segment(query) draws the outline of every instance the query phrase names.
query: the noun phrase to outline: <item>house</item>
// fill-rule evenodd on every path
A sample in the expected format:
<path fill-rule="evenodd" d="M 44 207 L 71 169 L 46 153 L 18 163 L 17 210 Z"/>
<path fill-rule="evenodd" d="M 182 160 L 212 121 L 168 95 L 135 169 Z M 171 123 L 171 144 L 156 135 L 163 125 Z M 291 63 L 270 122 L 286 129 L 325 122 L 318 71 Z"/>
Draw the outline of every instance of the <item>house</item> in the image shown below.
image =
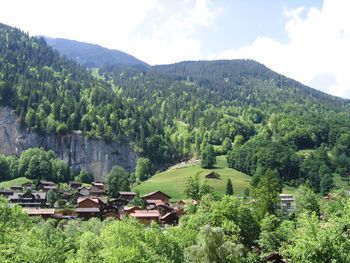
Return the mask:
<path fill-rule="evenodd" d="M 55 209 L 39 208 L 25 208 L 22 210 L 30 216 L 40 216 L 44 218 L 45 219 L 49 218 L 54 216 L 55 212 Z"/>
<path fill-rule="evenodd" d="M 130 201 L 134 199 L 136 195 L 136 193 L 134 192 L 127 192 L 119 191 L 118 194 L 119 194 L 118 198 L 124 199 Z"/>
<path fill-rule="evenodd" d="M 149 200 L 160 200 L 164 203 L 169 203 L 169 201 L 171 198 L 170 196 L 160 191 L 155 191 L 157 192 L 152 192 L 142 196 L 141 197 L 144 201 Z"/>
<path fill-rule="evenodd" d="M 99 181 L 94 181 L 96 182 L 92 182 L 92 187 L 96 189 L 104 190 L 105 189 L 104 184 L 103 182 Z"/>
<path fill-rule="evenodd" d="M 213 171 L 211 172 L 205 176 L 205 178 L 210 179 L 220 179 L 220 175 L 217 173 Z"/>
<path fill-rule="evenodd" d="M 130 207 L 125 207 L 124 206 L 123 211 L 128 214 L 135 213 L 136 210 L 143 210 L 139 207 L 137 206 L 134 206 Z"/>
<path fill-rule="evenodd" d="M 177 206 L 185 206 L 186 205 L 186 201 L 181 199 L 177 204 L 179 205 Z"/>
<path fill-rule="evenodd" d="M 153 222 L 158 222 L 159 220 L 160 215 L 158 211 L 156 210 L 135 210 L 135 212 L 134 213 L 130 213 L 130 217 L 132 217 L 138 220 L 141 224 L 148 225 L 152 223 Z"/>
<path fill-rule="evenodd" d="M 167 214 L 168 213 L 173 212 L 175 211 L 174 207 L 173 207 L 169 204 L 163 203 L 158 205 L 156 206 L 158 207 L 156 207 L 160 214 L 163 215 Z"/>
<path fill-rule="evenodd" d="M 14 191 L 6 189 L 1 189 L 0 191 L 0 195 L 5 197 L 6 198 L 7 198 L 12 195 L 13 195 Z"/>
<path fill-rule="evenodd" d="M 90 191 L 91 189 L 87 187 L 83 186 L 84 187 L 80 187 L 78 193 L 79 196 L 86 197 L 90 195 Z"/>
<path fill-rule="evenodd" d="M 270 255 L 266 257 L 266 261 L 268 261 L 274 263 L 286 263 L 288 262 L 284 259 L 283 258 L 280 254 L 276 253 L 271 253 Z"/>
<path fill-rule="evenodd" d="M 179 217 L 177 216 L 176 212 L 170 212 L 166 213 L 166 214 L 162 216 L 161 215 L 159 219 L 162 224 L 173 225 L 177 225 L 179 221 Z"/>
<path fill-rule="evenodd" d="M 13 185 L 15 186 L 10 186 L 10 190 L 15 191 L 23 191 L 23 186 L 17 185 Z"/>
<path fill-rule="evenodd" d="M 23 193 L 13 193 L 13 195 L 9 196 L 8 199 L 10 203 L 17 204 L 23 207 L 35 207 L 40 208 L 38 207 L 45 208 L 46 206 L 46 192 L 27 192 Z"/>
<path fill-rule="evenodd" d="M 28 190 L 33 189 L 33 183 L 31 182 L 27 182 L 23 184 L 22 183 L 23 190 L 27 191 Z"/>
<path fill-rule="evenodd" d="M 107 205 L 110 207 L 112 207 L 118 210 L 119 211 L 123 210 L 123 209 L 128 203 L 128 201 L 124 199 L 118 198 L 114 199 L 109 200 Z"/>
<path fill-rule="evenodd" d="M 77 203 L 76 213 L 79 218 L 88 219 L 94 217 L 100 217 L 101 208 L 103 207 L 103 202 L 101 202 L 101 200 L 97 198 L 78 198 Z"/>
<path fill-rule="evenodd" d="M 69 181 L 69 187 L 72 189 L 79 189 L 82 185 L 82 183 L 74 181 Z"/>
<path fill-rule="evenodd" d="M 103 189 L 91 188 L 90 191 L 90 196 L 105 196 L 107 194 L 105 190 Z"/>
<path fill-rule="evenodd" d="M 44 190 L 44 191 L 55 190 L 57 189 L 57 187 L 55 183 L 51 181 L 40 180 L 39 183 L 38 188 Z"/>
<path fill-rule="evenodd" d="M 290 194 L 280 194 L 281 206 L 281 210 L 284 212 L 293 212 L 295 210 L 294 203 L 294 196 Z"/>

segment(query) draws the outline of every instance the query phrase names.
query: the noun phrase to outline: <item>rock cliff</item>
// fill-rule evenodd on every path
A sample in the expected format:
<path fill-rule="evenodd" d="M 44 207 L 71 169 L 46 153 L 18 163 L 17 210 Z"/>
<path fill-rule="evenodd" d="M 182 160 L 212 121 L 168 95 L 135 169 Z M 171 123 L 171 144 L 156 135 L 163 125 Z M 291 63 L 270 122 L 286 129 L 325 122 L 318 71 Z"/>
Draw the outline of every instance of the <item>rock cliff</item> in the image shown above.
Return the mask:
<path fill-rule="evenodd" d="M 137 156 L 128 143 L 118 143 L 114 142 L 108 143 L 102 140 L 90 139 L 85 138 L 78 130 L 70 135 L 60 136 L 54 134 L 50 134 L 42 137 L 34 133 L 28 133 L 20 128 L 15 111 L 6 107 L 0 107 L 0 153 L 5 154 L 14 154 L 19 155 L 22 151 L 32 147 L 44 147 L 46 150 L 50 149 L 54 151 L 58 157 L 64 160 L 75 170 L 83 168 L 94 175 L 95 179 L 102 179 L 110 170 L 113 165 L 119 165 L 130 172 L 134 170 Z"/>

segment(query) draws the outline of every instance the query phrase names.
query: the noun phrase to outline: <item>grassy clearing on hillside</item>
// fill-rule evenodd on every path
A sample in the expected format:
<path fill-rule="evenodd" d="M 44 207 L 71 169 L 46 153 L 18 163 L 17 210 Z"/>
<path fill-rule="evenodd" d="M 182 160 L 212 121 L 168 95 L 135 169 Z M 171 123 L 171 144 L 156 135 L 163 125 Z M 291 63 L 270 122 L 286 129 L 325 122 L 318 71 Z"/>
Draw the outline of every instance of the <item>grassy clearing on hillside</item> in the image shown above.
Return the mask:
<path fill-rule="evenodd" d="M 195 164 L 189 164 L 181 166 L 177 166 L 164 172 L 155 175 L 148 180 L 137 186 L 133 190 L 139 191 L 141 195 L 150 192 L 160 190 L 170 195 L 173 201 L 184 199 L 183 190 L 185 179 L 192 175 L 199 175 L 200 179 L 204 180 L 206 175 L 212 171 L 217 173 L 222 177 L 219 179 L 207 179 L 209 184 L 213 186 L 220 196 L 224 196 L 226 189 L 226 184 L 229 177 L 232 181 L 234 193 L 236 195 L 242 196 L 245 188 L 249 188 L 251 177 L 234 169 L 228 168 L 225 156 L 217 156 L 217 166 L 213 169 L 205 169 L 201 168 L 199 163 Z"/>
<path fill-rule="evenodd" d="M 28 182 L 32 182 L 33 181 L 29 179 L 24 177 L 20 177 L 12 180 L 6 181 L 1 182 L 0 185 L 0 189 L 2 188 L 7 189 L 11 187 L 12 186 L 18 186 Z"/>

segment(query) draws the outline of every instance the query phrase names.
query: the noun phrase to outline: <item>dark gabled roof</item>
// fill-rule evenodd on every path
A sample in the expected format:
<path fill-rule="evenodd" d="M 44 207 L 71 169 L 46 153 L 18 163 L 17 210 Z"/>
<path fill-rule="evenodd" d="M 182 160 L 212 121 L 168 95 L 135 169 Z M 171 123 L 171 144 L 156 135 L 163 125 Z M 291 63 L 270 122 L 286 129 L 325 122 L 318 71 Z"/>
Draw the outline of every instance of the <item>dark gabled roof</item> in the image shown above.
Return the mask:
<path fill-rule="evenodd" d="M 82 183 L 81 182 L 73 181 L 69 181 L 69 185 L 82 185 Z"/>
<path fill-rule="evenodd" d="M 7 189 L 0 189 L 0 194 L 12 194 L 15 193 L 11 190 Z"/>
<path fill-rule="evenodd" d="M 145 198 L 153 195 L 157 193 L 160 193 L 166 196 L 170 199 L 172 197 L 168 195 L 161 191 L 156 191 L 154 192 L 153 192 L 146 194 L 142 196 L 141 197 L 141 198 Z"/>
<path fill-rule="evenodd" d="M 24 198 L 28 198 L 25 196 L 31 195 L 29 196 L 34 196 L 35 198 L 36 199 L 40 199 L 45 200 L 46 198 L 46 192 L 33 192 L 31 193 L 28 192 L 24 193 L 13 193 L 13 195 L 9 196 L 9 200 L 19 200 Z M 39 195 L 39 198 L 38 197 Z"/>
<path fill-rule="evenodd" d="M 40 184 L 45 185 L 57 185 L 55 183 L 51 181 L 41 180 L 40 179 Z"/>

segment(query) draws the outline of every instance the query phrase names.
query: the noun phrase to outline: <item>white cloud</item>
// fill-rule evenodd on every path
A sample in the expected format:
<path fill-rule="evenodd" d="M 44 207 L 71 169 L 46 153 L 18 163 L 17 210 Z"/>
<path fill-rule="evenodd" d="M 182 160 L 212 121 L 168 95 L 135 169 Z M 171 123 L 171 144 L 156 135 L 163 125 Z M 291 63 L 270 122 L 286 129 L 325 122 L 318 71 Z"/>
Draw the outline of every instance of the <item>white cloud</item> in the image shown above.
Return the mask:
<path fill-rule="evenodd" d="M 7 24 L 18 27 L 28 32 L 33 35 L 44 35 L 74 39 L 94 43 L 98 42 L 102 45 L 109 47 L 116 47 L 118 41 L 122 42 L 128 38 L 128 34 L 139 25 L 156 5 L 156 0 L 149 0 L 145 1 L 135 0 L 122 1 L 114 0 L 102 0 L 98 1 L 88 0 L 62 0 L 58 1 L 40 0 L 27 1 L 25 0 L 0 0 L 0 21 Z"/>
<path fill-rule="evenodd" d="M 176 62 L 182 60 L 203 58 L 201 51 L 201 42 L 195 35 L 200 28 L 212 27 L 216 12 L 209 9 L 210 0 L 189 0 L 177 1 L 173 3 L 165 1 L 149 0 L 73 0 L 50 0 L 0 0 L 0 22 L 18 27 L 32 35 L 42 35 L 72 39 L 86 42 L 99 44 L 105 47 L 122 50 L 152 64 L 159 64 Z M 170 9 L 174 3 L 176 8 Z M 145 32 L 138 29 L 143 28 Z"/>
<path fill-rule="evenodd" d="M 321 9 L 312 8 L 307 10 L 302 7 L 295 10 L 287 10 L 285 13 L 288 19 L 285 28 L 289 38 L 288 43 L 284 44 L 271 38 L 263 37 L 259 37 L 251 44 L 237 50 L 224 50 L 217 58 L 247 58 L 254 59 L 266 65 L 276 71 L 298 80 L 308 85 L 312 85 L 316 77 L 324 74 L 334 76 L 335 83 L 325 88 L 326 92 L 335 95 L 350 98 L 350 75 L 348 71 L 350 67 L 350 16 L 347 14 L 350 9 L 350 2 L 346 0 L 325 0 Z M 322 88 L 320 87 L 312 86 L 315 88 Z"/>
<path fill-rule="evenodd" d="M 203 58 L 205 58 L 201 51 L 201 41 L 194 35 L 202 28 L 209 28 L 214 26 L 215 17 L 219 10 L 210 10 L 209 5 L 211 1 L 205 0 L 198 0 L 194 1 L 186 1 L 182 3 L 178 2 L 181 7 L 178 12 L 171 10 L 166 10 L 166 7 L 162 6 L 158 9 L 167 17 L 159 23 L 154 23 L 152 26 L 152 32 L 148 35 L 136 36 L 130 45 L 130 49 L 134 55 L 152 64 L 157 64 L 172 63 L 184 60 L 193 60 Z"/>

